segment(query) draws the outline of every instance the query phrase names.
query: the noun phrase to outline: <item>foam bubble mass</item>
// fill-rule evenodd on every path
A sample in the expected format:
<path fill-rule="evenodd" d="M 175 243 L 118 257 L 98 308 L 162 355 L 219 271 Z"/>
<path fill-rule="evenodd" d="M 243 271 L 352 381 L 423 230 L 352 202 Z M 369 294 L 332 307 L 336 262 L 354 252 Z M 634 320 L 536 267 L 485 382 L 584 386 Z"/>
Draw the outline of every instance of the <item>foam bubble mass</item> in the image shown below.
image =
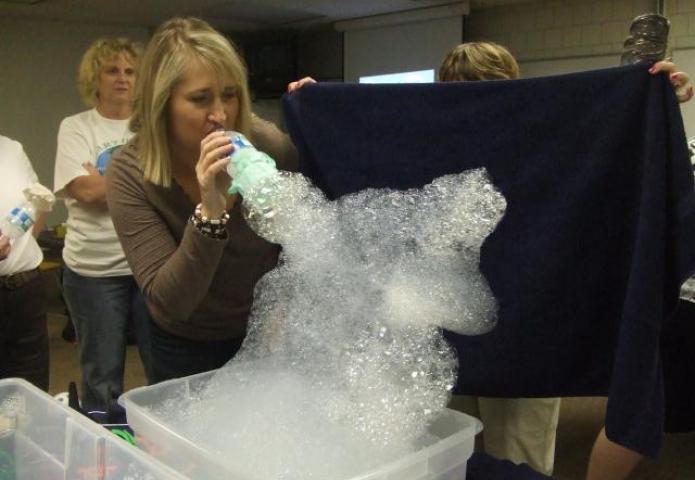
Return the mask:
<path fill-rule="evenodd" d="M 496 323 L 496 302 L 478 268 L 481 244 L 503 215 L 507 203 L 492 185 L 483 168 L 439 178 L 419 190 L 370 189 L 330 202 L 306 178 L 298 174 L 281 173 L 247 194 L 248 222 L 261 236 L 284 246 L 278 266 L 258 282 L 247 337 L 241 350 L 193 399 L 164 405 L 158 415 L 200 446 L 214 451 L 245 479 L 347 479 L 419 449 L 430 442 L 425 429 L 445 408 L 456 378 L 457 358 L 442 336 L 442 327 L 467 335 L 488 332 Z"/>

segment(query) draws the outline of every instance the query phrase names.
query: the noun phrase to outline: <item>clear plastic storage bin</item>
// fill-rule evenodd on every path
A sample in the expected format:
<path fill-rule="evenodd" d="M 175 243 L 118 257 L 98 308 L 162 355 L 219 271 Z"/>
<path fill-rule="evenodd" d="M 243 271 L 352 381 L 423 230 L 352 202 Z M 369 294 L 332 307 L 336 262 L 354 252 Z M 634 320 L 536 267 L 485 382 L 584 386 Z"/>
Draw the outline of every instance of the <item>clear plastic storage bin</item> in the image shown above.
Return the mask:
<path fill-rule="evenodd" d="M 67 407 L 26 381 L 19 379 L 0 379 L 0 480 L 13 480 L 187 480 L 179 474 L 77 412 Z"/>
<path fill-rule="evenodd" d="M 215 372 L 213 371 L 164 382 L 151 386 L 134 389 L 120 396 L 119 403 L 125 407 L 129 425 L 135 432 L 138 444 L 154 457 L 190 478 L 212 480 L 273 480 L 242 477 L 218 455 L 199 446 L 180 435 L 165 419 L 156 417 L 152 411 L 164 402 L 174 399 L 183 403 L 192 398 L 204 387 Z M 429 433 L 440 439 L 436 443 L 396 461 L 387 464 L 377 469 L 352 478 L 351 480 L 465 480 L 467 462 L 473 452 L 475 435 L 482 430 L 482 424 L 478 419 L 456 411 L 447 409 L 439 419 L 430 426 Z"/>

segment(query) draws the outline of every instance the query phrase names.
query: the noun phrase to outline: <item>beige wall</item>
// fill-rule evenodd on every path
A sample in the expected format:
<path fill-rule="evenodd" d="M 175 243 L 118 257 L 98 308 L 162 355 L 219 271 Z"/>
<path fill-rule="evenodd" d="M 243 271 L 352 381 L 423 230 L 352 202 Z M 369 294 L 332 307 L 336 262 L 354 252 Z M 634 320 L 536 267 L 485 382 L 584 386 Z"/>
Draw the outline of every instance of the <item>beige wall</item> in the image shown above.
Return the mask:
<path fill-rule="evenodd" d="M 484 39 L 491 40 L 509 46 L 521 62 L 543 60 L 555 58 L 590 56 L 620 53 L 632 19 L 639 14 L 655 11 L 656 2 L 652 0 L 545 0 L 519 5 L 473 10 L 468 20 L 466 40 Z M 695 0 L 665 0 L 665 12 L 671 22 L 670 44 L 674 49 L 695 48 Z"/>
<path fill-rule="evenodd" d="M 671 21 L 671 42 L 674 48 L 672 53 L 675 62 L 684 70 L 690 73 L 692 82 L 695 83 L 695 0 L 668 0 L 666 3 L 666 13 Z M 695 99 L 682 105 L 681 109 L 683 116 L 687 136 L 691 137 L 695 136 Z"/>
<path fill-rule="evenodd" d="M 632 19 L 639 14 L 655 11 L 657 2 L 653 0 L 541 0 L 525 4 L 473 10 L 468 18 L 465 40 L 491 40 L 507 46 L 519 61 L 522 75 L 528 77 L 571 72 L 618 65 L 622 46 Z M 670 44 L 671 54 L 678 65 L 695 77 L 695 0 L 665 0 L 665 12 L 671 22 Z M 695 135 L 695 100 L 681 107 L 688 137 Z"/>
<path fill-rule="evenodd" d="M 679 49 L 695 48 L 695 0 L 667 0 L 665 3 L 666 14 L 669 18 L 671 22 L 671 37 L 674 48 Z"/>
<path fill-rule="evenodd" d="M 467 39 L 487 39 L 509 46 L 520 62 L 535 61 L 555 58 L 589 56 L 607 54 L 619 54 L 631 21 L 636 15 L 654 10 L 655 1 L 649 0 L 579 0 L 549 1 L 545 0 L 520 5 L 471 11 L 466 35 Z"/>
<path fill-rule="evenodd" d="M 78 64 L 83 53 L 92 41 L 101 36 L 125 36 L 143 41 L 147 36 L 147 29 L 138 27 L 120 28 L 109 26 L 22 20 L 2 18 L 0 22 L 0 134 L 16 139 L 22 143 L 42 183 L 52 188 L 57 133 L 60 120 L 66 116 L 86 109 L 78 94 L 75 81 Z M 65 214 L 61 203 L 49 218 L 49 225 L 61 221 Z"/>

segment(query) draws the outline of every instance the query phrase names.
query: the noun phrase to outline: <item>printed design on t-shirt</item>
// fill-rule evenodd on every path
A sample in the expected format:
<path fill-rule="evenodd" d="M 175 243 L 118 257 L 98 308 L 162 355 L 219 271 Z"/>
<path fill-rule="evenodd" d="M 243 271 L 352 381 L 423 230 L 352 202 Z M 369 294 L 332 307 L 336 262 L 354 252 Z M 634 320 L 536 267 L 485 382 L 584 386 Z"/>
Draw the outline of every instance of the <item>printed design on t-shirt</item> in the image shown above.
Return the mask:
<path fill-rule="evenodd" d="M 97 150 L 101 152 L 97 157 L 95 163 L 96 168 L 103 177 L 110 161 L 115 151 L 127 142 L 127 138 L 119 141 L 113 141 L 109 142 Z"/>

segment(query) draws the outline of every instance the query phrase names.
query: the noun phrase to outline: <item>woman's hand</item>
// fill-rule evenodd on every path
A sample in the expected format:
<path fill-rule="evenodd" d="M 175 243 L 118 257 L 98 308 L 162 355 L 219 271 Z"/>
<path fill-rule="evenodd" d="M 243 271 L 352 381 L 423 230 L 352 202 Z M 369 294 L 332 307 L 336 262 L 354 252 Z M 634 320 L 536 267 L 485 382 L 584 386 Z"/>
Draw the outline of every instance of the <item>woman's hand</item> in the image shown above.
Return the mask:
<path fill-rule="evenodd" d="M 311 77 L 305 77 L 297 81 L 292 82 L 288 84 L 287 89 L 288 93 L 292 93 L 306 85 L 311 84 L 317 83 L 316 80 Z"/>
<path fill-rule="evenodd" d="M 682 103 L 686 102 L 692 99 L 694 95 L 693 87 L 689 82 L 689 77 L 688 73 L 676 71 L 676 65 L 669 60 L 656 62 L 648 71 L 652 74 L 656 74 L 662 72 L 668 74 L 670 83 L 673 85 L 678 101 Z"/>
<path fill-rule="evenodd" d="M 8 237 L 5 236 L 0 234 L 0 261 L 4 260 L 9 256 L 11 249 L 11 245 Z"/>
<path fill-rule="evenodd" d="M 99 176 L 101 175 L 97 168 L 91 163 L 89 162 L 84 162 L 82 165 L 84 169 L 88 172 L 89 175 Z"/>
<path fill-rule="evenodd" d="M 201 142 L 200 156 L 195 168 L 201 196 L 201 212 L 203 216 L 213 219 L 220 218 L 226 209 L 228 196 L 227 191 L 231 180 L 225 169 L 229 162 L 229 156 L 233 148 L 230 138 L 223 131 L 215 131 L 204 138 Z"/>

